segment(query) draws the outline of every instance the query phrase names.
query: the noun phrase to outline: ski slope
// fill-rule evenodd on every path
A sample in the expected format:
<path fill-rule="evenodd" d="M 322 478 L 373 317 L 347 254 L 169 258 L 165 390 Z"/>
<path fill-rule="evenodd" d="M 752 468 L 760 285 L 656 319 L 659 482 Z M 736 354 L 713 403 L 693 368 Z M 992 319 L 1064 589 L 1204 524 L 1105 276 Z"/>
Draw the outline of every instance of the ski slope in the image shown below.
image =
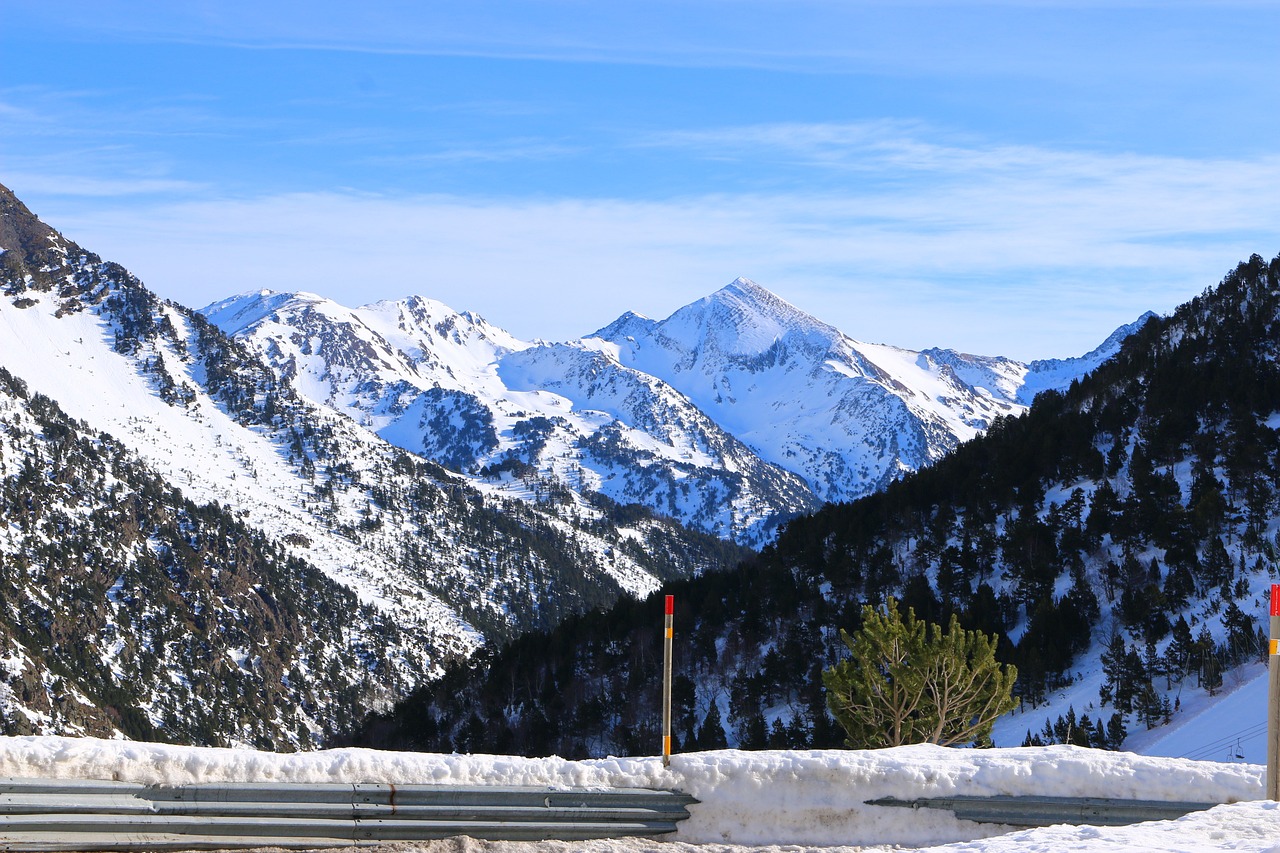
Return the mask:
<path fill-rule="evenodd" d="M 1265 664 L 1246 666 L 1224 685 L 1223 691 L 1215 698 L 1199 693 L 1182 701 L 1183 714 L 1175 717 L 1170 725 L 1131 735 L 1125 746 L 1147 755 L 1257 764 L 1265 765 L 1267 758 L 1266 740 L 1268 695 L 1268 672 Z"/>

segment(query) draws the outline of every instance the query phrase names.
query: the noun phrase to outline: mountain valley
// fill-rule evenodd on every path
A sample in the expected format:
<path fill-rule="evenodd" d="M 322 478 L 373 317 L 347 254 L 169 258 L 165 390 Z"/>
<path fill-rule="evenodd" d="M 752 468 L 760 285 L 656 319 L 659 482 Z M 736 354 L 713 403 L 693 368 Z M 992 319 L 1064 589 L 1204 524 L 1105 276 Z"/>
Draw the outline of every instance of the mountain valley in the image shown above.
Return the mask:
<path fill-rule="evenodd" d="M 1257 656 L 1258 621 L 1277 552 L 1280 402 L 1273 332 L 1280 316 L 1280 262 L 1253 258 L 1169 318 L 1145 315 L 1081 358 L 1034 362 L 861 343 L 742 278 L 658 321 L 631 313 L 576 341 L 530 342 L 422 296 L 350 309 L 311 293 L 252 292 L 195 311 L 159 298 L 126 270 L 73 244 L 0 188 L 0 696 L 4 732 L 93 734 L 289 750 L 342 740 L 440 750 L 604 755 L 652 750 L 654 594 L 675 592 L 684 637 L 678 668 L 679 741 L 685 747 L 838 746 L 841 736 L 824 710 L 820 671 L 840 654 L 838 628 L 856 628 L 862 604 L 894 596 L 935 622 L 950 616 L 999 636 L 1001 658 L 1019 665 L 1022 709 L 996 729 L 1000 738 L 1111 747 L 1175 717 L 1180 696 L 1210 696 Z"/>

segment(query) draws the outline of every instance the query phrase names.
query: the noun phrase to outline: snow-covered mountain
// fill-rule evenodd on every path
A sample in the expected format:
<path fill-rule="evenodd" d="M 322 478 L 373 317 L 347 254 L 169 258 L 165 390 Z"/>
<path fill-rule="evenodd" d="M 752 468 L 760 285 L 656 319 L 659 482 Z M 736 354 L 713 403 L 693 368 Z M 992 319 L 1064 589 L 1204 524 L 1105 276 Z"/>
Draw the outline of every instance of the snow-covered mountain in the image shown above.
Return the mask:
<path fill-rule="evenodd" d="M 975 356 L 938 348 L 917 352 L 881 344 L 865 344 L 806 314 L 750 280 L 741 279 L 658 322 L 629 313 L 592 336 L 615 344 L 619 362 L 665 379 L 765 459 L 801 475 L 820 500 L 845 501 L 876 491 L 904 472 L 924 467 L 988 427 L 996 416 L 1020 414 L 1038 391 L 1064 388 L 1114 353 L 1133 327 L 1124 327 L 1090 355 L 1067 361 L 1039 361 L 1029 365 L 1006 358 Z"/>
<path fill-rule="evenodd" d="M 311 401 L 347 415 L 385 439 L 466 475 L 486 491 L 529 497 L 540 495 L 543 482 L 555 483 L 578 496 L 597 491 L 620 503 L 641 503 L 714 534 L 759 542 L 781 515 L 816 507 L 816 502 L 800 478 L 759 458 L 674 389 L 654 377 L 623 366 L 599 340 L 546 346 L 520 341 L 475 316 L 420 297 L 351 309 L 314 295 L 261 292 L 225 300 L 202 310 L 221 329 L 252 345 L 286 382 Z"/>
<path fill-rule="evenodd" d="M 209 305 L 202 313 L 227 333 L 249 343 L 300 395 L 350 416 L 388 441 L 421 454 L 492 489 L 529 497 L 529 478 L 554 481 L 578 497 L 596 491 L 622 503 L 639 503 L 714 534 L 757 545 L 769 540 L 778 522 L 831 500 L 849 500 L 875 491 L 902 474 L 928 464 L 986 428 L 996 416 L 1020 414 L 1036 391 L 1063 387 L 1104 360 L 1137 324 L 1117 331 L 1102 347 L 1078 359 L 1024 363 L 936 349 L 919 352 L 858 342 L 744 278 L 658 322 L 630 313 L 584 339 L 562 343 L 524 342 L 476 317 L 421 297 L 351 309 L 311 294 L 251 293 Z"/>
<path fill-rule="evenodd" d="M 174 737 L 296 745 L 330 732 L 360 693 L 362 707 L 389 700 L 488 642 L 554 624 L 566 615 L 657 589 L 662 582 L 734 561 L 736 549 L 668 522 L 601 502 L 564 500 L 563 489 L 532 474 L 525 481 L 545 499 L 525 502 L 481 490 L 385 440 L 352 419 L 295 391 L 254 353 L 191 310 L 160 300 L 124 269 L 82 249 L 39 221 L 7 189 L 0 187 L 0 363 L 15 390 L 0 399 L 10 442 L 0 449 L 0 494 L 36 516 L 29 527 L 4 519 L 0 545 L 0 688 L 5 726 L 17 731 L 67 731 L 68 721 L 46 712 L 57 696 L 79 696 L 85 708 L 115 707 L 143 730 L 194 717 L 205 685 L 229 671 L 278 685 L 327 669 L 319 694 L 290 694 L 288 714 L 265 707 L 242 728 L 173 730 Z M 326 627 L 319 636 L 254 629 L 253 609 L 210 593 L 227 574 L 265 566 L 275 581 L 246 581 L 278 616 Z M 136 491 L 175 520 L 155 532 L 157 509 L 115 531 L 106 519 L 82 531 L 79 520 L 101 502 L 110 509 Z M 168 645 L 194 642 L 184 631 L 231 620 L 253 645 L 178 653 Z M 80 572 L 88 565 L 105 575 L 67 597 L 48 596 L 50 552 Z M 348 339 L 323 352 L 336 375 L 366 371 L 372 348 Z M 447 330 L 421 303 L 417 322 L 465 350 L 469 339 L 498 350 L 479 323 Z M 191 611 L 189 626 L 153 590 L 157 572 Z M 31 509 L 35 460 L 58 511 Z M 256 643 L 279 644 L 279 661 L 263 670 Z M 87 448 L 75 456 L 59 450 L 58 440 L 67 435 Z M 208 546 L 209 529 L 232 530 L 230 544 Z M 92 730 L 109 731 L 111 716 L 97 716 Z M 81 495 L 69 483 L 103 483 Z M 125 570 L 140 561 L 152 574 Z M 8 571 L 36 563 L 40 571 Z"/>

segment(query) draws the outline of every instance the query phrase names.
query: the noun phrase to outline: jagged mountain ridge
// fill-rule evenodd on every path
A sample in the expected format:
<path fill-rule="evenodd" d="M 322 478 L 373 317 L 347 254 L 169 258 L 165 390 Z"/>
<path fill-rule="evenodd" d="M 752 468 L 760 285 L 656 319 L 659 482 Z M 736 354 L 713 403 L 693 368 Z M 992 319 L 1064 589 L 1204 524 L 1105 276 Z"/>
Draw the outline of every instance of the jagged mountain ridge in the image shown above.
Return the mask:
<path fill-rule="evenodd" d="M 528 483 L 545 479 L 565 486 L 581 500 L 592 491 L 623 503 L 643 503 L 665 514 L 723 536 L 737 530 L 745 541 L 759 540 L 776 522 L 780 506 L 791 512 L 817 507 L 801 480 L 781 469 L 767 464 L 660 380 L 621 366 L 598 349 L 580 345 L 542 346 L 521 342 L 470 314 L 459 314 L 437 302 L 420 297 L 350 309 L 314 295 L 261 292 L 225 300 L 202 310 L 210 320 L 255 348 L 301 395 L 349 416 L 391 442 L 473 476 L 477 486 L 505 494 L 537 496 Z"/>
<path fill-rule="evenodd" d="M 930 466 L 856 502 L 832 505 L 788 523 L 759 559 L 728 573 L 668 585 L 676 600 L 675 731 L 682 748 L 838 747 L 845 739 L 826 712 L 820 671 L 846 653 L 837 630 L 858 628 L 862 607 L 895 596 L 927 621 L 943 624 L 954 613 L 965 626 L 1000 636 L 1000 658 L 1019 667 L 1020 709 L 996 722 L 996 744 L 1063 742 L 1106 748 L 1139 748 L 1158 739 L 1161 725 L 1212 706 L 1219 692 L 1260 672 L 1265 653 L 1263 621 L 1280 547 L 1280 261 L 1254 256 L 1169 317 L 1148 321 L 1107 361 L 1063 392 L 1042 393 L 1023 417 L 998 419 L 987 432 Z M 368 745 L 464 750 L 488 740 L 527 754 L 595 755 L 653 750 L 657 721 L 629 709 L 658 707 L 660 685 L 639 648 L 662 614 L 656 596 L 647 603 L 628 602 L 510 646 L 480 670 L 452 669 L 436 693 L 417 692 L 388 716 L 370 718 L 355 741 Z M 1261 736 L 1258 727 L 1242 720 L 1238 736 Z M 544 648 L 565 650 L 548 659 Z"/>
<path fill-rule="evenodd" d="M 1027 365 L 1008 358 L 969 355 L 939 348 L 917 352 L 859 341 L 803 312 L 748 279 L 741 279 L 658 322 L 630 314 L 592 335 L 618 346 L 619 361 L 665 379 L 767 460 L 800 474 L 823 501 L 846 501 L 877 491 L 904 473 L 924 467 L 988 427 L 996 416 L 1021 414 L 1029 400 L 1023 389 L 1064 388 L 1117 351 L 1120 341 L 1148 318 L 1120 330 L 1089 355 L 1067 361 L 1042 361 Z"/>
<path fill-rule="evenodd" d="M 744 278 L 658 322 L 630 313 L 584 339 L 562 343 L 522 342 L 477 317 L 420 297 L 350 309 L 312 294 L 251 293 L 214 303 L 201 311 L 223 330 L 251 344 L 284 380 L 310 399 L 346 414 L 390 441 L 476 479 L 479 485 L 527 497 L 530 474 L 561 484 L 579 498 L 596 491 L 623 503 L 640 503 L 705 531 L 756 546 L 770 540 L 779 521 L 816 508 L 822 501 L 854 499 L 938 458 L 1003 415 L 1023 412 L 1029 389 L 1062 388 L 1106 358 L 1141 321 L 1116 332 L 1102 347 L 1079 359 L 1025 363 L 935 349 L 920 353 L 857 342 Z"/>
<path fill-rule="evenodd" d="M 735 548 L 608 502 L 573 502 L 553 483 L 536 483 L 545 499 L 530 503 L 482 493 L 435 465 L 385 442 L 347 417 L 301 396 L 244 346 L 189 309 L 160 300 L 120 266 L 103 261 L 38 221 L 5 187 L 0 189 L 0 367 L 92 430 L 110 434 L 150 475 L 200 506 L 222 508 L 283 563 L 285 573 L 313 572 L 347 597 L 341 617 L 320 617 L 296 601 L 288 606 L 339 627 L 356 622 L 395 627 L 394 636 L 377 648 L 378 667 L 357 666 L 372 679 L 364 703 L 388 700 L 476 649 L 624 594 L 644 594 L 670 578 L 723 566 L 741 555 Z M 67 730 L 67 723 L 22 704 L 33 668 L 46 660 L 94 705 L 119 685 L 125 671 L 109 667 L 92 686 L 83 683 L 73 650 L 62 648 L 52 655 L 13 652 L 6 720 L 25 714 L 41 732 Z M 331 697 L 300 703 L 303 727 L 320 739 L 353 706 L 334 704 L 349 693 L 335 682 Z M 293 719 L 268 718 L 248 726 L 256 742 L 285 747 L 305 744 Z M 119 612 L 111 597 L 134 594 L 127 586 L 108 595 L 90 586 L 77 600 L 97 613 Z M 134 692 L 132 710 L 140 728 L 165 729 L 169 720 Z M 0 542 L 0 560 L 31 561 L 31 541 L 11 538 Z M 240 736 L 232 725 L 226 731 L 175 729 L 168 736 L 231 742 Z M 18 577 L 2 594 L 15 602 L 36 594 Z M 129 560 L 109 537 L 95 544 L 112 559 Z M 187 691 L 170 710 L 182 715 L 197 699 Z M 342 660 L 345 647 L 315 651 L 321 660 Z M 303 654 L 289 638 L 284 655 L 295 663 Z M 26 436 L 20 447 L 39 447 L 42 437 Z M 193 682 L 213 675 L 195 671 L 182 676 Z M 367 632 L 343 628 L 350 642 Z"/>

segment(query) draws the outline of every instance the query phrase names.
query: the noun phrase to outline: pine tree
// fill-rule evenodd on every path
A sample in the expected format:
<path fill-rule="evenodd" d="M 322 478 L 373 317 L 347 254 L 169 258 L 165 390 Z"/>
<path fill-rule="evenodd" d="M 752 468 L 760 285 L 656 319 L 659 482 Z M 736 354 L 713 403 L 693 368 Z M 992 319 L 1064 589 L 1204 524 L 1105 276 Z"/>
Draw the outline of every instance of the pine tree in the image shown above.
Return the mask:
<path fill-rule="evenodd" d="M 713 701 L 697 734 L 697 740 L 699 748 L 705 750 L 723 749 L 727 747 L 727 738 L 723 726 L 718 704 Z"/>
<path fill-rule="evenodd" d="M 1127 730 L 1124 721 L 1123 715 L 1117 712 L 1112 715 L 1107 724 L 1106 731 L 1107 748 L 1114 750 L 1119 750 L 1122 746 L 1124 741 L 1127 737 Z"/>
<path fill-rule="evenodd" d="M 855 749 L 925 742 L 946 745 L 987 742 L 994 720 L 1016 706 L 1012 691 L 1017 669 L 995 662 L 995 638 L 976 631 L 964 631 L 954 615 L 947 629 L 918 620 L 909 608 L 904 619 L 895 600 L 889 600 L 884 614 L 869 606 L 863 609 L 863 626 L 854 637 L 842 630 L 841 637 L 853 656 L 822 672 L 830 710 L 847 733 L 846 744 Z"/>

